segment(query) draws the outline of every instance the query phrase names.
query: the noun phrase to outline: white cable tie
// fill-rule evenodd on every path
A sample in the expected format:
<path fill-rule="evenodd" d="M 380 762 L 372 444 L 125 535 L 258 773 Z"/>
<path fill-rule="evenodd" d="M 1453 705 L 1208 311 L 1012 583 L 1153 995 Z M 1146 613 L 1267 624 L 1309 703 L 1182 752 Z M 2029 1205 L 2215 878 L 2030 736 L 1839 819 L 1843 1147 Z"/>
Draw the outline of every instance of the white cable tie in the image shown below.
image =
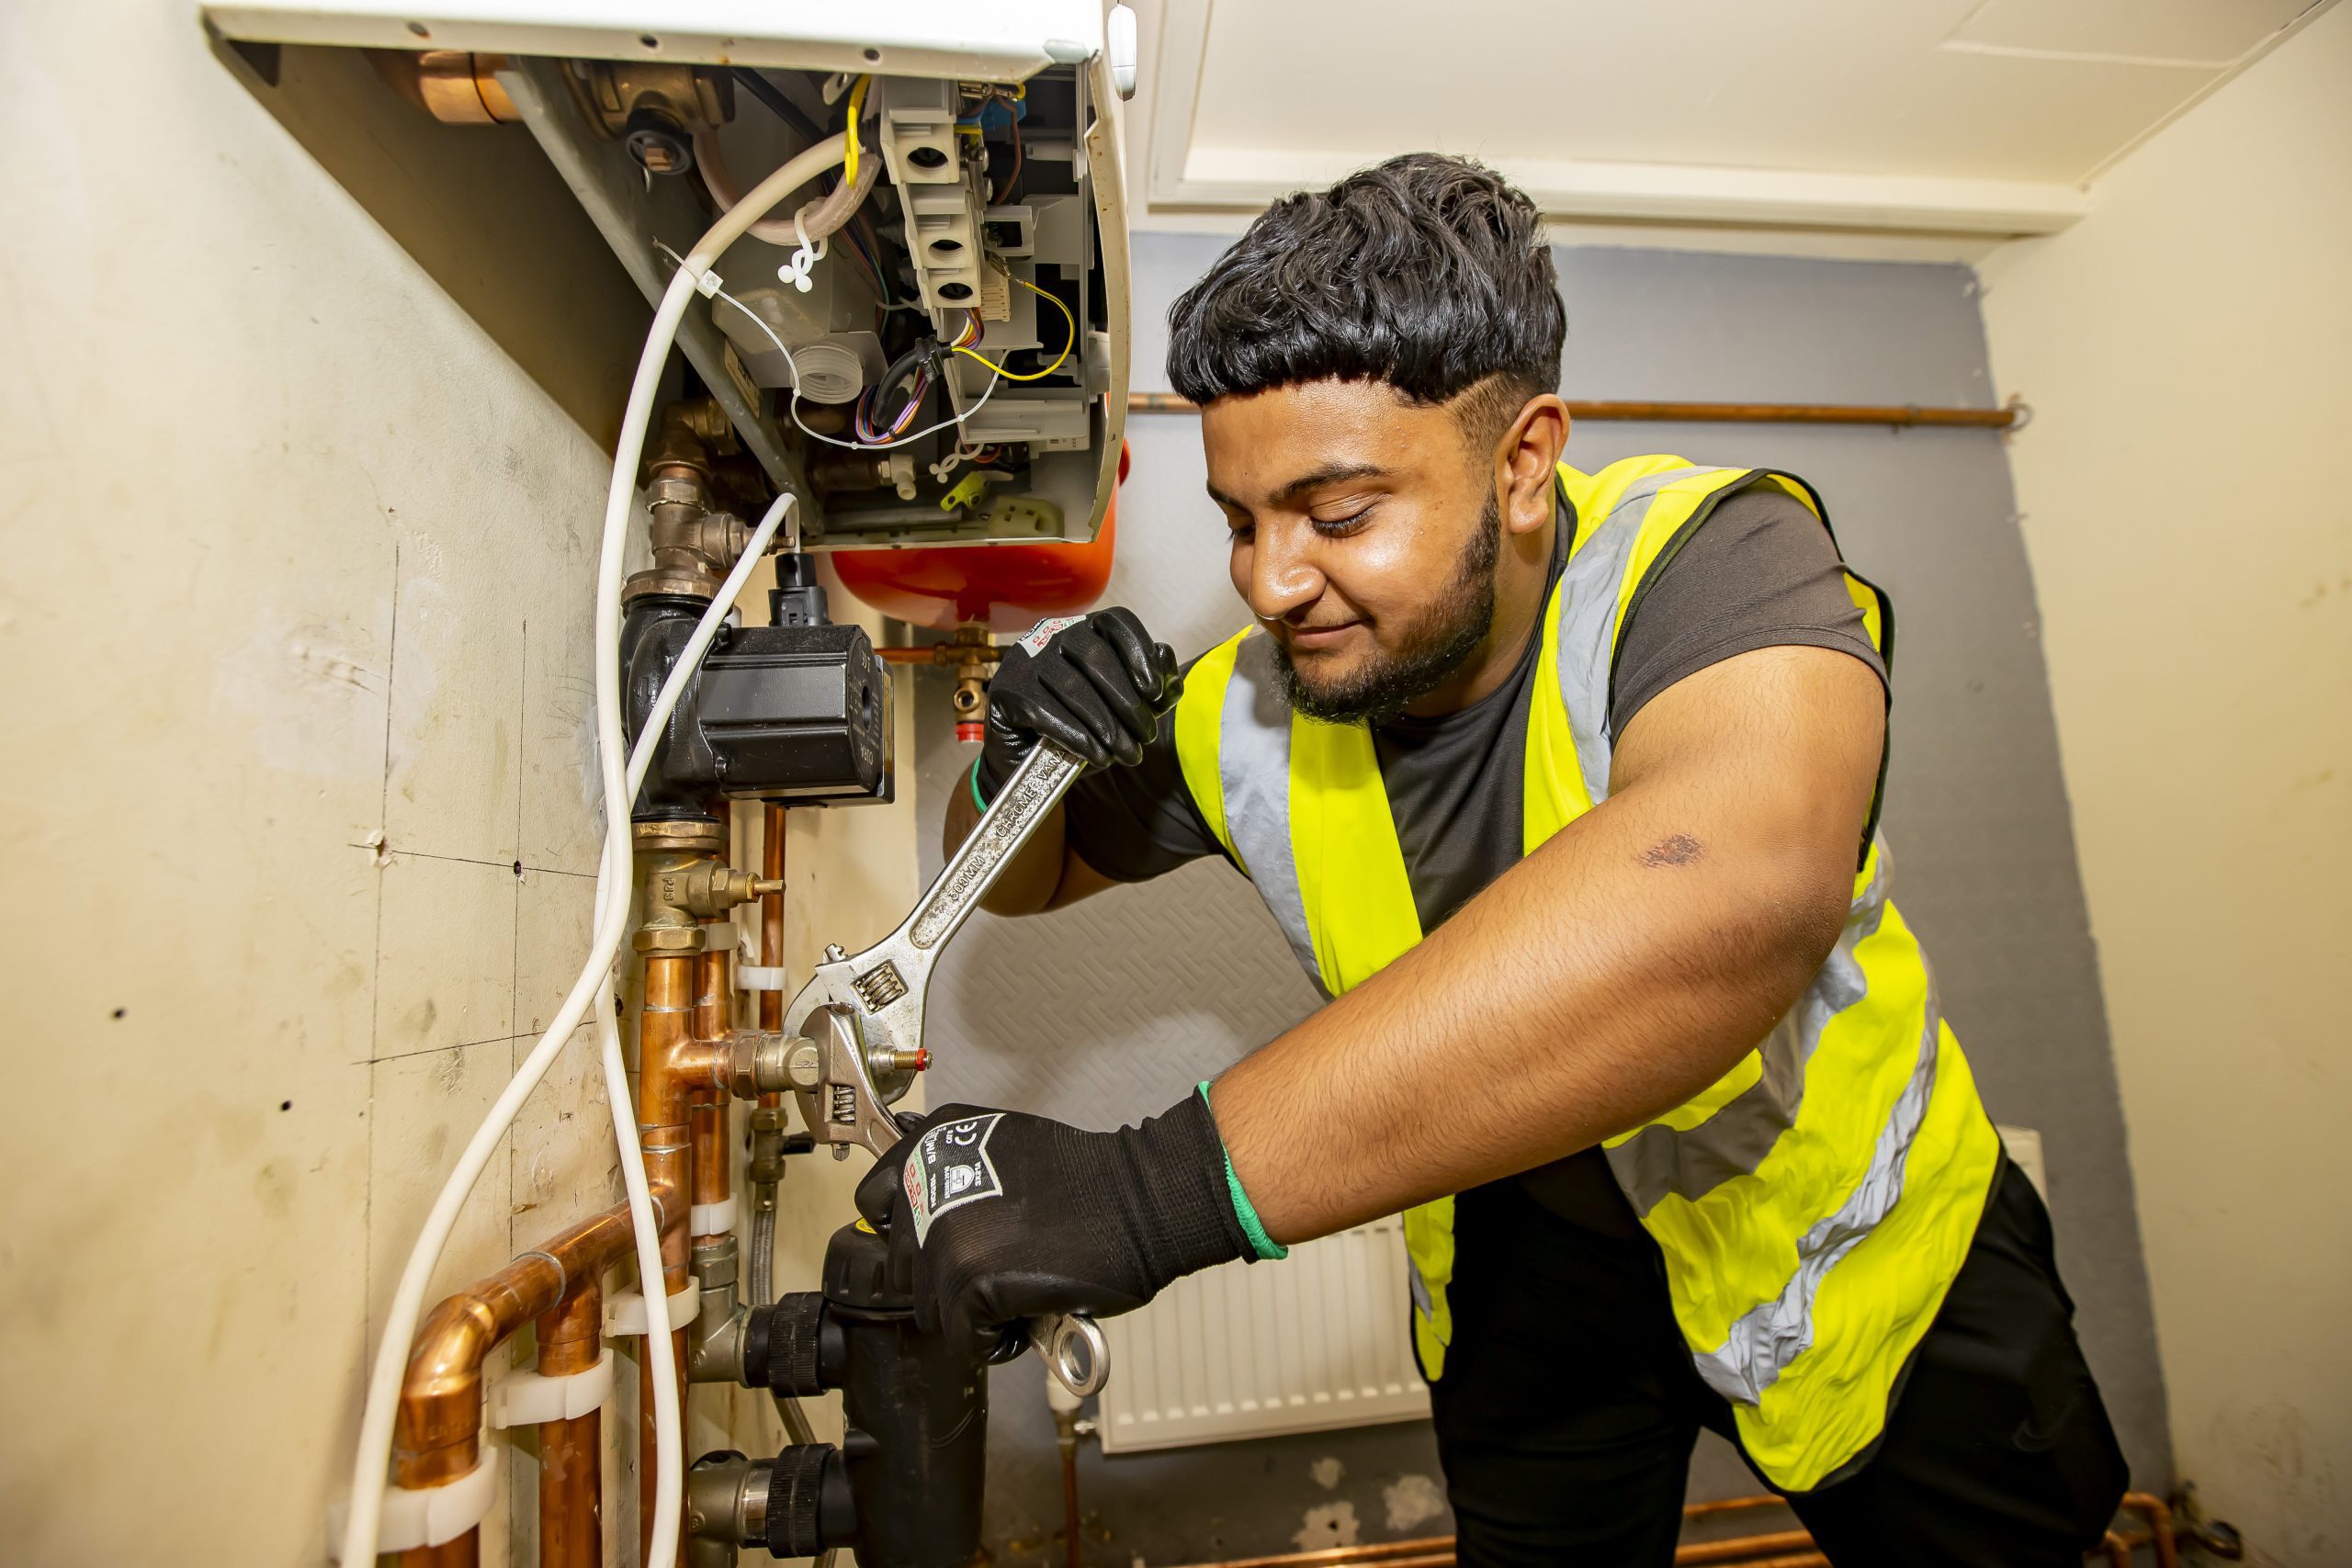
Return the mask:
<path fill-rule="evenodd" d="M 388 1484 L 384 1489 L 378 1541 L 379 1553 L 391 1553 L 443 1545 L 480 1525 L 489 1515 L 496 1500 L 496 1480 L 501 1450 L 497 1444 L 484 1444 L 475 1469 L 457 1480 L 437 1487 L 411 1489 Z M 346 1497 L 331 1503 L 328 1509 L 328 1551 L 339 1560 L 350 1501 Z"/>
<path fill-rule="evenodd" d="M 781 992 L 786 988 L 786 969 L 782 966 L 764 966 L 753 964 L 740 964 L 735 971 L 736 982 L 739 989 L 749 992 Z"/>
<path fill-rule="evenodd" d="M 603 1407 L 613 1389 L 614 1351 L 605 1347 L 596 1366 L 571 1374 L 551 1375 L 518 1371 L 492 1387 L 487 1416 L 488 1425 L 498 1429 L 575 1418 Z"/>
<path fill-rule="evenodd" d="M 616 1293 L 606 1298 L 605 1334 L 610 1337 L 643 1337 L 648 1331 L 644 1297 L 635 1290 Z M 683 1289 L 668 1297 L 669 1326 L 673 1332 L 690 1324 L 698 1315 L 701 1295 L 699 1282 L 690 1280 Z"/>
<path fill-rule="evenodd" d="M 708 299 L 719 293 L 723 287 L 723 277 L 714 269 L 705 269 L 695 276 L 695 287 L 702 297 Z"/>
<path fill-rule="evenodd" d="M 736 1228 L 737 1200 L 731 1195 L 719 1202 L 694 1204 L 690 1212 L 689 1235 L 699 1237 L 729 1234 Z"/>
<path fill-rule="evenodd" d="M 797 247 L 777 271 L 779 281 L 789 284 L 803 294 L 813 290 L 813 281 L 810 275 L 816 262 L 824 258 L 829 247 L 829 239 L 821 236 L 812 243 L 805 230 L 805 208 L 794 213 L 792 225 L 799 243 Z"/>

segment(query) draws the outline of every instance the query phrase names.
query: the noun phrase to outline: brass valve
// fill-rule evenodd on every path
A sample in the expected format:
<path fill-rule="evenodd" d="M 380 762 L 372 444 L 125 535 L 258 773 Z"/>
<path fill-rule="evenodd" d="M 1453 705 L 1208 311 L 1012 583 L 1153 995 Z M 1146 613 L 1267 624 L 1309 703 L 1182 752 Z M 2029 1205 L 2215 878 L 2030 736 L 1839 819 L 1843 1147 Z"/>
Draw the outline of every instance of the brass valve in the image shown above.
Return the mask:
<path fill-rule="evenodd" d="M 734 1098 L 750 1100 L 762 1094 L 780 1092 L 796 1086 L 788 1065 L 794 1050 L 810 1043 L 798 1037 L 774 1032 L 738 1032 L 729 1039 L 725 1055 L 716 1066 L 723 1076 L 725 1087 Z"/>
<path fill-rule="evenodd" d="M 762 897 L 785 891 L 781 880 L 764 880 L 715 860 L 700 860 L 689 865 L 657 869 L 650 879 L 649 900 L 698 919 L 723 917 L 740 904 Z"/>

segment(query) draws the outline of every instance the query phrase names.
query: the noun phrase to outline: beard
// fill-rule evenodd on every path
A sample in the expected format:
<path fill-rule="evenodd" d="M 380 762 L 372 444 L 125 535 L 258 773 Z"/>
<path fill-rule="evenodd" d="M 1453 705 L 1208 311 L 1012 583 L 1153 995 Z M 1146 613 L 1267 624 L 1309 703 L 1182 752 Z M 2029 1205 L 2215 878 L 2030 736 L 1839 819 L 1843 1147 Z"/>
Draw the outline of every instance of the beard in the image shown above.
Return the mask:
<path fill-rule="evenodd" d="M 1279 638 L 1273 644 L 1275 686 L 1288 707 L 1310 718 L 1333 723 L 1381 723 L 1396 716 L 1408 704 L 1442 685 L 1475 654 L 1491 630 L 1497 605 L 1495 570 L 1499 555 L 1500 516 L 1491 492 L 1453 581 L 1423 615 L 1403 631 L 1393 651 L 1375 649 L 1358 669 L 1331 682 L 1312 682 L 1301 674 Z"/>

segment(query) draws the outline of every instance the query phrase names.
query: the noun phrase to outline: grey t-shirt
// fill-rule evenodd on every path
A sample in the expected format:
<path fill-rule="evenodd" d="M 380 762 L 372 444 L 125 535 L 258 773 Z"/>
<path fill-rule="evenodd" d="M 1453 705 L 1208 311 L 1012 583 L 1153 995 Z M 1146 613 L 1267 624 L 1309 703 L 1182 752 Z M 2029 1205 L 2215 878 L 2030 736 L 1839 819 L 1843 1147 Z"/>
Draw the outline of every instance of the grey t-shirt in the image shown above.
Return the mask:
<path fill-rule="evenodd" d="M 1816 646 L 1850 653 L 1885 679 L 1885 668 L 1844 584 L 1838 555 L 1827 531 L 1809 510 L 1780 491 L 1758 488 L 1727 497 L 1651 581 L 1622 637 L 1609 713 L 1613 737 L 1658 693 L 1710 664 L 1767 646 Z M 1375 748 L 1422 930 L 1432 931 L 1521 858 L 1523 765 L 1529 696 L 1540 649 L 1534 636 L 1504 684 L 1468 708 L 1431 717 L 1400 716 L 1374 728 Z M 1199 814 L 1182 780 L 1170 723 L 1136 764 L 1084 777 L 1067 796 L 1069 840 L 1089 865 L 1117 881 L 1141 881 L 1223 851 Z M 1631 1234 L 1635 1222 L 1595 1149 L 1521 1178 L 1538 1200 L 1570 1220 L 1615 1234 Z M 1563 500 L 1552 577 L 1563 567 L 1576 521 Z"/>

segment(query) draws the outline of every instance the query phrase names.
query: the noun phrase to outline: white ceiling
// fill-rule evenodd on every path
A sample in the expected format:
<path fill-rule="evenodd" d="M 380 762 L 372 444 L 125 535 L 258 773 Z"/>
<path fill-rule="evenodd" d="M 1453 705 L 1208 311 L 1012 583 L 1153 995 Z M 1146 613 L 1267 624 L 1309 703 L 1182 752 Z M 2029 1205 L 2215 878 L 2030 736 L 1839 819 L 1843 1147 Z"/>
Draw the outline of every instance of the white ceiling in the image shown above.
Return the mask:
<path fill-rule="evenodd" d="M 2333 0 L 1143 0 L 1144 87 L 1127 124 L 1144 223 L 1256 209 L 1271 197 L 1400 151 L 1427 147 L 1477 155 L 1512 175 L 1556 220 L 1661 231 L 1667 243 L 1724 243 L 1724 231 L 1778 231 L 1798 249 L 1887 254 L 1871 236 L 1977 252 L 2001 238 L 2063 228 L 2086 209 L 2088 177 Z"/>

